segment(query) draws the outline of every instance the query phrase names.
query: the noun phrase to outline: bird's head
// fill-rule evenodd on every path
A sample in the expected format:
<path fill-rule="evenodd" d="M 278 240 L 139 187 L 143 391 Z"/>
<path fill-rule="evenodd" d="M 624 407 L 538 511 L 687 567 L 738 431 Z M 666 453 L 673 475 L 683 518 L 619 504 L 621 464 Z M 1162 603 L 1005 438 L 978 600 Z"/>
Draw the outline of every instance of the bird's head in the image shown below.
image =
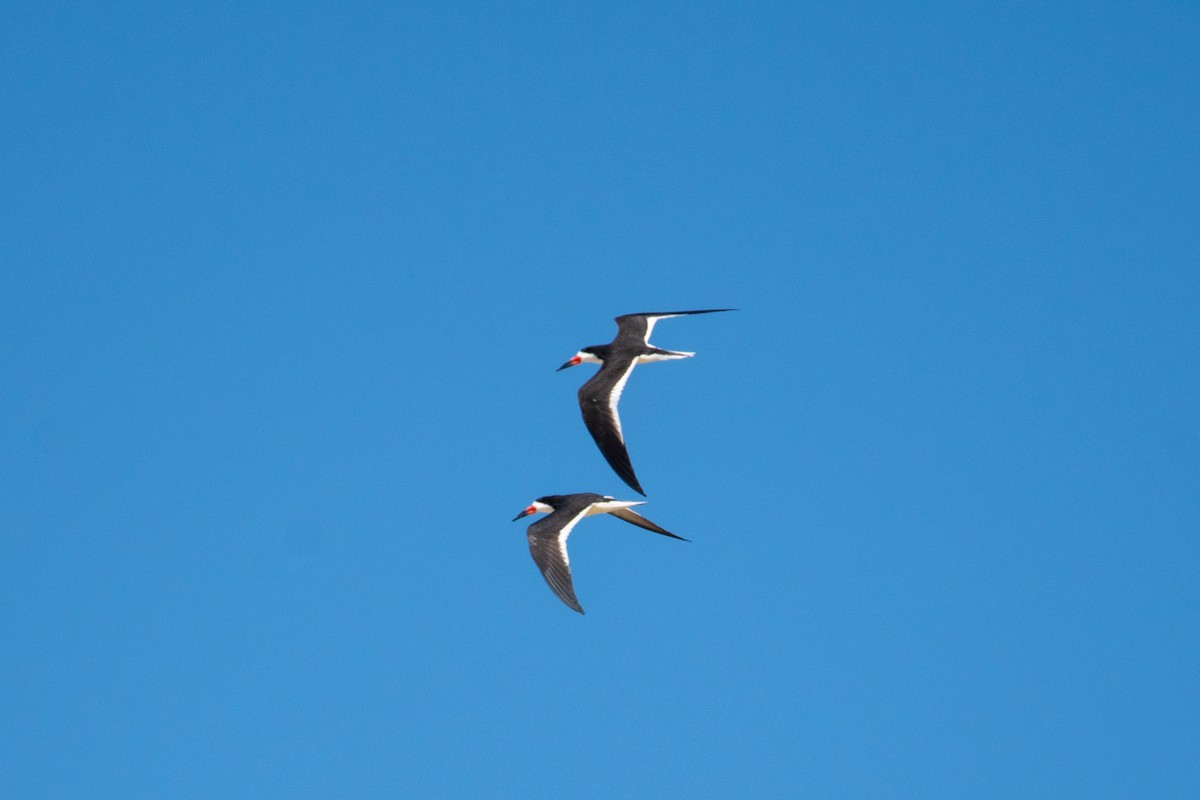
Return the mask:
<path fill-rule="evenodd" d="M 542 497 L 535 500 L 518 514 L 512 521 L 515 521 L 529 515 L 537 513 L 549 513 L 554 510 L 554 506 L 552 502 L 546 502 L 555 499 L 551 497 Z"/>
<path fill-rule="evenodd" d="M 571 358 L 559 367 L 556 371 L 560 371 L 569 367 L 577 366 L 582 363 L 603 363 L 603 352 L 600 346 L 591 346 L 583 348 L 579 351 Z"/>

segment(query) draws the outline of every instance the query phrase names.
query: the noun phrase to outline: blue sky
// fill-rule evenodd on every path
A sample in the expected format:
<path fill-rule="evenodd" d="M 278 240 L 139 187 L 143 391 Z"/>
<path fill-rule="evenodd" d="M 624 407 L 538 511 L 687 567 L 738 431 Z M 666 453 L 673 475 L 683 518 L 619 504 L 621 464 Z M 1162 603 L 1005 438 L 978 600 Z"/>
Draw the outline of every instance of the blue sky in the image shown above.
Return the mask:
<path fill-rule="evenodd" d="M 1200 343 L 1200 11 L 1190 4 L 866 4 L 458 4 L 10 4 L 0 11 L 0 265 L 0 486 L 0 794 L 7 798 L 648 797 L 1196 797 L 1199 791 Z M 609 341 L 618 313 L 732 306 L 739 312 L 661 322 L 654 343 L 698 357 L 637 370 L 621 407 L 649 518 L 693 541 L 681 544 L 604 517 L 585 520 L 570 542 L 582 618 L 558 602 L 536 572 L 514 514 L 539 495 L 587 490 L 634 498 L 603 462 L 579 420 L 574 391 L 592 368 L 553 372 L 581 346 Z"/>

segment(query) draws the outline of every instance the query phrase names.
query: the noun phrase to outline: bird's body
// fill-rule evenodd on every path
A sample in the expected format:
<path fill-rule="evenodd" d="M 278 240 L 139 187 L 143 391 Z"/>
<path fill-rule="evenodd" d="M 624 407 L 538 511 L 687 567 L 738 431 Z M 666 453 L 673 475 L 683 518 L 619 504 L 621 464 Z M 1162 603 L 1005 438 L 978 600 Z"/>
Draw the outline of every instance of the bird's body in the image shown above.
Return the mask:
<path fill-rule="evenodd" d="M 618 333 L 611 343 L 586 347 L 561 366 L 560 370 L 583 363 L 598 363 L 602 367 L 579 388 L 578 396 L 581 412 L 586 426 L 607 462 L 621 479 L 638 493 L 645 495 L 628 456 L 617 408 L 624 387 L 635 366 L 639 364 L 693 357 L 695 353 L 660 349 L 649 344 L 651 331 L 658 320 L 672 317 L 728 311 L 734 309 L 708 309 L 704 310 L 628 314 L 617 317 Z"/>
<path fill-rule="evenodd" d="M 618 501 L 611 497 L 592 493 L 578 493 L 539 497 L 513 519 L 544 511 L 547 515 L 528 526 L 527 537 L 532 557 L 550 588 L 567 606 L 580 613 L 584 613 L 574 593 L 566 542 L 573 528 L 583 517 L 595 514 L 606 513 L 653 532 L 676 539 L 687 540 L 665 530 L 631 510 L 631 506 L 640 505 L 645 501 Z"/>

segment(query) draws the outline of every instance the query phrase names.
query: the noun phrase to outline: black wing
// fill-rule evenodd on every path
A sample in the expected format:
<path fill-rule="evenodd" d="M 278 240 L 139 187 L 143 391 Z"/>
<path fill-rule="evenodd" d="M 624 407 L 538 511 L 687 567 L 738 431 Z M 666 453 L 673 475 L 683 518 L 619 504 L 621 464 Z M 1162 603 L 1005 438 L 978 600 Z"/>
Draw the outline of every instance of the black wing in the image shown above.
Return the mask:
<path fill-rule="evenodd" d="M 659 534 L 685 541 L 690 541 L 664 529 L 628 508 L 620 508 L 608 512 L 609 514 L 637 526 Z"/>
<path fill-rule="evenodd" d="M 552 515 L 546 517 L 530 526 L 527 532 L 527 537 L 532 557 L 547 583 L 559 599 L 571 608 L 581 614 L 585 613 L 574 593 L 566 545 L 567 538 L 575 524 L 582 518 L 583 513 L 579 513 L 560 528 Z"/>
<path fill-rule="evenodd" d="M 736 309 L 708 309 L 703 310 L 656 312 L 644 312 L 619 316 L 615 320 L 618 325 L 618 331 L 617 340 L 629 340 L 647 344 L 654 325 L 658 320 L 672 317 L 730 311 Z"/>
<path fill-rule="evenodd" d="M 581 386 L 577 394 L 584 422 L 602 454 L 615 473 L 628 485 L 640 494 L 646 496 L 632 468 L 625 444 L 617 411 L 617 405 L 626 382 L 636 363 L 636 357 L 631 355 L 624 357 L 611 357 L 604 362 L 600 370 Z"/>

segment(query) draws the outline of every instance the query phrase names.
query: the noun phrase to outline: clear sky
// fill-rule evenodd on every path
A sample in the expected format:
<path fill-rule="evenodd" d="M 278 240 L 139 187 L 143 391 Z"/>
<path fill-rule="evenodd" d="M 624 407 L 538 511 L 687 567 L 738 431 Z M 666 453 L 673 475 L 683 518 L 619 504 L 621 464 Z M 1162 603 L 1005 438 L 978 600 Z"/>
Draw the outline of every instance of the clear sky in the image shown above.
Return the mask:
<path fill-rule="evenodd" d="M 1200 9 L 1193 3 L 696 4 L 362 3 L 5 3 L 0 13 L 0 790 L 3 798 L 965 798 L 1200 797 Z M 581 618 L 553 597 L 531 562 L 518 512 L 536 496 L 586 490 L 635 499 L 604 463 L 580 422 L 574 391 L 593 369 L 553 370 L 582 346 L 609 341 L 619 313 L 731 306 L 739 311 L 660 322 L 653 341 L 697 357 L 638 369 L 621 405 L 650 520 L 693 541 L 670 541 L 604 516 L 583 521 L 570 540 Z"/>

